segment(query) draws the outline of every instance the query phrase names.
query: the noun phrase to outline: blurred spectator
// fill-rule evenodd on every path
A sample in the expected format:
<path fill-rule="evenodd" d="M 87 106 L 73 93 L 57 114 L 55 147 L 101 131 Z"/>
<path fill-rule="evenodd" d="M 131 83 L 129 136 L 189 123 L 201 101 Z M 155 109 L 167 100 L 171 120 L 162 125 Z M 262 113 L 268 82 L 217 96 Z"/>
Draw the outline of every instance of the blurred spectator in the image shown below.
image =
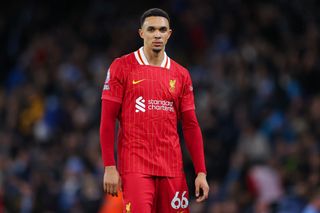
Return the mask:
<path fill-rule="evenodd" d="M 266 137 L 260 133 L 254 125 L 255 124 L 249 124 L 245 126 L 244 126 L 242 131 L 242 135 L 240 135 L 238 145 L 238 152 L 242 154 L 251 162 L 258 162 L 265 161 L 269 159 L 271 155 L 271 148 L 269 143 Z"/>
<path fill-rule="evenodd" d="M 256 202 L 256 208 L 260 209 L 260 208 L 264 209 L 279 201 L 283 194 L 283 190 L 281 184 L 280 176 L 275 169 L 270 166 L 272 165 L 264 164 L 259 164 L 252 166 L 248 172 L 248 188 L 249 190 L 255 198 Z"/>
<path fill-rule="evenodd" d="M 320 193 L 318 190 L 311 196 L 310 200 L 307 205 L 303 210 L 302 213 L 319 213 L 320 211 Z"/>
<path fill-rule="evenodd" d="M 197 114 L 203 131 L 209 180 L 212 190 L 208 202 L 197 205 L 191 192 L 190 212 L 276 212 L 283 213 L 320 212 L 318 191 L 310 197 L 310 192 L 320 186 L 320 61 L 319 53 L 320 37 L 319 12 L 320 2 L 312 0 L 298 1 L 283 0 L 279 1 L 226 0 L 222 1 L 195 0 L 179 1 L 145 1 L 140 3 L 94 0 L 78 0 L 76 6 L 66 1 L 6 1 L 0 8 L 0 195 L 0 212 L 98 212 L 104 201 L 102 189 L 102 165 L 100 157 L 99 137 L 100 99 L 102 85 L 106 76 L 106 69 L 114 58 L 137 49 L 142 44 L 136 31 L 140 13 L 149 7 L 162 7 L 171 14 L 173 27 L 172 39 L 167 46 L 167 53 L 188 67 L 193 78 Z M 189 159 L 185 168 L 187 175 L 194 172 Z"/>

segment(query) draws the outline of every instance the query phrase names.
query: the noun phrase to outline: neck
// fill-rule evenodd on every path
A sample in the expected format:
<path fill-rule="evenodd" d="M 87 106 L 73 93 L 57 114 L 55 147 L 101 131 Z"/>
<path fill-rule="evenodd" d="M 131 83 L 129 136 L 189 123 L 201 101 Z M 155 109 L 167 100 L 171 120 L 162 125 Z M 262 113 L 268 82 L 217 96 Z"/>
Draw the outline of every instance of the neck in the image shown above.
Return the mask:
<path fill-rule="evenodd" d="M 147 59 L 149 64 L 152 65 L 157 66 L 161 66 L 161 64 L 164 58 L 164 50 L 162 50 L 158 52 L 153 51 L 152 49 L 148 49 L 144 47 L 143 50 L 145 55 Z"/>

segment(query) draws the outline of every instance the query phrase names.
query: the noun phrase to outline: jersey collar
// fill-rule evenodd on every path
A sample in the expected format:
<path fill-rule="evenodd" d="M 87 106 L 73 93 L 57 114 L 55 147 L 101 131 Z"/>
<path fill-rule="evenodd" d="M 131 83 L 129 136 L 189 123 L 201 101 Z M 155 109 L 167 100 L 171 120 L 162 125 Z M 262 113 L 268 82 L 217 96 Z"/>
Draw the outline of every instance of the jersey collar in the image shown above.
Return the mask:
<path fill-rule="evenodd" d="M 149 65 L 149 62 L 148 62 L 143 50 L 143 47 L 141 47 L 141 48 L 134 52 L 135 57 L 139 64 L 142 65 Z M 170 69 L 170 59 L 167 55 L 165 51 L 164 54 L 164 58 L 160 66 L 160 67 L 168 69 Z"/>

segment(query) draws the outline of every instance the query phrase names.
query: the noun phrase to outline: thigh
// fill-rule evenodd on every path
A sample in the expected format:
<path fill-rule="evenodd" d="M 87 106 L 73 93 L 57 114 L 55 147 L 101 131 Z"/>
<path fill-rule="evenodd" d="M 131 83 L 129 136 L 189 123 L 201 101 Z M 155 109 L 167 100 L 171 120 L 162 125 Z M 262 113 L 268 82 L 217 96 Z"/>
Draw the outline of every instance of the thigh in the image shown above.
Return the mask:
<path fill-rule="evenodd" d="M 167 177 L 161 177 L 156 179 L 156 190 L 155 205 L 153 209 L 153 212 L 158 213 L 164 212 L 169 213 L 173 212 L 175 213 L 179 212 L 188 213 L 189 211 L 189 195 L 188 188 L 186 182 L 185 176 L 181 176 L 183 177 L 175 177 L 171 178 Z"/>
<path fill-rule="evenodd" d="M 125 213 L 151 213 L 151 211 L 155 195 L 155 179 L 151 176 L 140 174 L 126 174 L 121 176 L 123 193 L 123 200 L 124 204 L 123 211 Z"/>

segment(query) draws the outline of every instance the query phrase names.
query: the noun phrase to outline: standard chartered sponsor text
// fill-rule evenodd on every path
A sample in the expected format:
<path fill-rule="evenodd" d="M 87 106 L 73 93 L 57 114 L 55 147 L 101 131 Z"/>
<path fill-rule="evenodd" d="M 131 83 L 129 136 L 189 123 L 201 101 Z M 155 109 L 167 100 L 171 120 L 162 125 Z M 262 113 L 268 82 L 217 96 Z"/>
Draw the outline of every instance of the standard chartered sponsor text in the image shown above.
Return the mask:
<path fill-rule="evenodd" d="M 171 101 L 162 100 L 158 100 L 150 99 L 152 100 L 148 100 L 148 109 L 151 110 L 160 110 L 174 112 L 173 102 Z"/>

